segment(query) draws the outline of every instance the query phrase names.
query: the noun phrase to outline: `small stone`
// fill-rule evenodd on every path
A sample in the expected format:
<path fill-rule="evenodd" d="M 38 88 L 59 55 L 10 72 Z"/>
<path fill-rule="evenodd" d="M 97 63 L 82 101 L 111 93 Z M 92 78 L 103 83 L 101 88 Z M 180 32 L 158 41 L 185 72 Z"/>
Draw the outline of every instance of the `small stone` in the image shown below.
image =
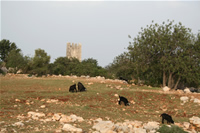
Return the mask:
<path fill-rule="evenodd" d="M 45 105 L 41 105 L 40 108 L 45 108 L 46 106 Z"/>
<path fill-rule="evenodd" d="M 19 99 L 15 99 L 16 102 L 20 102 L 20 100 Z"/>

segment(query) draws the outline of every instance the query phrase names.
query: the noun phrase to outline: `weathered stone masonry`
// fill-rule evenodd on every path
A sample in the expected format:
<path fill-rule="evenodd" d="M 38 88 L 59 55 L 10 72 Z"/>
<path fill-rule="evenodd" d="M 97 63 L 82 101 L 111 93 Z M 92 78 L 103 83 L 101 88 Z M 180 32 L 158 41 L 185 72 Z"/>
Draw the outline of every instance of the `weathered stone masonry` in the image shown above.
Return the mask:
<path fill-rule="evenodd" d="M 81 43 L 77 44 L 72 43 L 72 45 L 69 41 L 67 44 L 67 54 L 66 52 L 67 58 L 76 58 L 81 62 L 82 48 L 82 47 Z"/>

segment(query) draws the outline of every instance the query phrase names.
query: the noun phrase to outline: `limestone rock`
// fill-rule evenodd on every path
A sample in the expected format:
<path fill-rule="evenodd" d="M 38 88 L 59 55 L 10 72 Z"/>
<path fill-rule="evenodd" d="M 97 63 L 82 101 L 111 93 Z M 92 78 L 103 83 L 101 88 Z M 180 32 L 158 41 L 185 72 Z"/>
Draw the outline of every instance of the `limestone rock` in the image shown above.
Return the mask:
<path fill-rule="evenodd" d="M 146 133 L 146 130 L 142 128 L 134 128 L 134 133 Z"/>
<path fill-rule="evenodd" d="M 77 121 L 81 122 L 85 120 L 81 117 L 75 116 L 77 115 L 70 115 L 71 119 L 72 122 Z"/>
<path fill-rule="evenodd" d="M 62 130 L 69 132 L 75 132 L 79 133 L 80 132 L 81 133 L 82 131 L 82 129 L 81 128 L 77 128 L 69 124 L 64 124 Z"/>
<path fill-rule="evenodd" d="M 44 117 L 45 115 L 45 114 L 41 112 L 42 113 L 38 112 L 29 111 L 28 113 L 28 117 L 30 117 L 35 120 L 37 120 L 41 117 Z"/>
<path fill-rule="evenodd" d="M 165 86 L 164 88 L 163 86 L 163 91 L 166 92 L 167 92 L 171 89 L 169 87 Z"/>
<path fill-rule="evenodd" d="M 53 121 L 59 121 L 61 118 L 61 114 L 59 113 L 55 114 L 54 114 L 52 118 Z"/>
<path fill-rule="evenodd" d="M 95 124 L 92 128 L 98 130 L 96 131 L 100 131 L 100 133 L 106 133 L 113 128 L 114 125 L 115 124 L 110 121 L 99 121 L 99 122 Z"/>
<path fill-rule="evenodd" d="M 188 120 L 190 120 L 190 123 L 194 124 L 195 126 L 200 127 L 200 118 L 195 116 L 194 116 Z"/>
<path fill-rule="evenodd" d="M 190 89 L 189 88 L 185 88 L 184 91 L 186 93 L 191 93 Z"/>
<path fill-rule="evenodd" d="M 184 122 L 183 125 L 185 129 L 189 129 L 190 123 L 188 122 Z"/>
<path fill-rule="evenodd" d="M 200 104 L 200 100 L 196 98 L 194 98 L 194 103 L 196 103 Z"/>
<path fill-rule="evenodd" d="M 25 125 L 21 122 L 17 122 L 13 124 L 12 125 L 12 126 L 16 126 L 21 127 L 19 126 L 23 126 Z"/>
<path fill-rule="evenodd" d="M 148 124 L 144 124 L 144 128 L 147 130 L 151 131 L 152 130 L 160 128 L 159 127 L 159 123 L 157 122 L 152 122 L 154 121 L 150 122 L 146 123 Z"/>
<path fill-rule="evenodd" d="M 142 122 L 140 121 L 135 121 L 131 123 L 134 127 L 134 128 L 138 128 L 143 127 L 142 124 Z"/>
<path fill-rule="evenodd" d="M 184 103 L 185 103 L 190 99 L 186 96 L 182 96 L 181 98 L 180 96 L 180 100 Z"/>
<path fill-rule="evenodd" d="M 71 117 L 70 116 L 62 115 L 61 116 L 60 122 L 67 123 L 67 122 L 71 122 Z"/>

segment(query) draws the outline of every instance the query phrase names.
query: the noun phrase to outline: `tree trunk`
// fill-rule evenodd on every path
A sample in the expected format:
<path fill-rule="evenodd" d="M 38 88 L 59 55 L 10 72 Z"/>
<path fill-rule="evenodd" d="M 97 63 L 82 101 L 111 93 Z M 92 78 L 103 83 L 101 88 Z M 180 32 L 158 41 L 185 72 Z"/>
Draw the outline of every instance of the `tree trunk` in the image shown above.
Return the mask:
<path fill-rule="evenodd" d="M 178 85 L 181 78 L 180 75 L 174 87 L 175 91 L 176 90 Z"/>
<path fill-rule="evenodd" d="M 164 70 L 163 72 L 163 87 L 167 86 L 166 85 L 166 74 Z"/>
<path fill-rule="evenodd" d="M 168 87 L 172 89 L 173 85 L 172 87 L 172 81 L 173 83 L 172 79 L 173 81 L 172 74 L 174 73 L 170 72 L 169 73 L 168 86 Z"/>

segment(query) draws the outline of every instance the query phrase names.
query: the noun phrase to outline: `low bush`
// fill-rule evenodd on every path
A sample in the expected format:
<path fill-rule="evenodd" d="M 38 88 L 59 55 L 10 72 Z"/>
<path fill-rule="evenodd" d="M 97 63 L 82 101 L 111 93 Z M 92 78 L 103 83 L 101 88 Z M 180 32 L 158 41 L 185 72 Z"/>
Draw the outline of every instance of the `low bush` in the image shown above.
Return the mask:
<path fill-rule="evenodd" d="M 173 125 L 171 125 L 171 127 L 164 125 L 160 127 L 157 131 L 157 132 L 162 133 L 188 133 L 185 131 L 181 128 L 177 126 Z"/>

